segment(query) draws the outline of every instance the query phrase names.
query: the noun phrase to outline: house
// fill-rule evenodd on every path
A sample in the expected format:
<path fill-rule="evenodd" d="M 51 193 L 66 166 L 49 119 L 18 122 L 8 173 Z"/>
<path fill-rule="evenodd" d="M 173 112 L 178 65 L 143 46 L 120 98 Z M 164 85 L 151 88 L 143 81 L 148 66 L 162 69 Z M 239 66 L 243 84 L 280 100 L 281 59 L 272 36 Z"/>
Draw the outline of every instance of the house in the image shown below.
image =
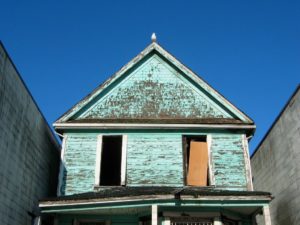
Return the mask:
<path fill-rule="evenodd" d="M 251 162 L 253 174 L 253 180 L 255 189 L 264 191 L 266 190 L 271 191 L 275 198 L 270 205 L 270 211 L 272 224 L 276 225 L 283 224 L 295 225 L 299 224 L 300 216 L 299 212 L 300 208 L 300 191 L 299 187 L 300 183 L 300 165 L 299 161 L 300 157 L 300 153 L 299 149 L 300 143 L 300 84 L 296 89 L 256 149 L 251 158 Z"/>
<path fill-rule="evenodd" d="M 33 98 L 22 79 L 12 60 L 5 49 L 3 44 L 0 41 L 0 160 L 0 225 L 31 225 L 39 216 L 38 200 L 50 196 L 56 196 L 57 176 L 59 171 L 60 153 L 60 145 Z"/>
<path fill-rule="evenodd" d="M 57 198 L 47 198 L 40 201 L 42 215 L 52 215 L 58 225 L 98 225 L 102 224 L 177 225 L 191 224 L 200 225 L 217 225 L 252 224 L 254 216 L 261 211 L 265 212 L 266 224 L 270 224 L 268 216 L 268 205 L 271 199 L 270 192 L 254 192 L 252 187 L 250 163 L 248 152 L 248 139 L 254 132 L 255 126 L 252 120 L 164 49 L 153 38 L 151 44 L 115 74 L 67 112 L 54 123 L 55 130 L 61 134 L 63 145 L 61 158 L 62 160 Z"/>

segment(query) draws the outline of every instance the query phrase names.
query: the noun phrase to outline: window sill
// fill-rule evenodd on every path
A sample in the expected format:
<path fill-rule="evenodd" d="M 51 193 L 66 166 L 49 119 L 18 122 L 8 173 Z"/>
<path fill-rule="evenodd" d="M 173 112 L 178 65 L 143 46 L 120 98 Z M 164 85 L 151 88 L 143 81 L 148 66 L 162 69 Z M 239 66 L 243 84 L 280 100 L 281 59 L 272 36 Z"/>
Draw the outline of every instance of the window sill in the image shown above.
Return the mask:
<path fill-rule="evenodd" d="M 183 187 L 188 187 L 193 188 L 191 187 L 198 188 L 208 189 L 212 189 L 216 188 L 216 185 L 201 186 L 186 185 Z"/>
<path fill-rule="evenodd" d="M 124 185 L 109 186 L 95 185 L 94 186 L 94 190 L 107 189 L 115 188 L 120 187 L 124 187 Z"/>

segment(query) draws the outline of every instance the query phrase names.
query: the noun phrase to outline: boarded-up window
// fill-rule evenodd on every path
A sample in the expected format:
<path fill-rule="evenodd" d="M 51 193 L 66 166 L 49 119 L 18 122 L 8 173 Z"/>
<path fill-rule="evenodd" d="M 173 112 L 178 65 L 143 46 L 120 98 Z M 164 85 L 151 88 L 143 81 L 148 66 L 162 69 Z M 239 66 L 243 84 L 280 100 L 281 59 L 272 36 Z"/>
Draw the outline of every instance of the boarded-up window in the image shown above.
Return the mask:
<path fill-rule="evenodd" d="M 185 156 L 186 164 L 185 162 L 186 177 L 186 181 L 187 185 L 194 186 L 207 186 L 208 184 L 208 149 L 206 139 L 205 137 L 185 137 Z"/>

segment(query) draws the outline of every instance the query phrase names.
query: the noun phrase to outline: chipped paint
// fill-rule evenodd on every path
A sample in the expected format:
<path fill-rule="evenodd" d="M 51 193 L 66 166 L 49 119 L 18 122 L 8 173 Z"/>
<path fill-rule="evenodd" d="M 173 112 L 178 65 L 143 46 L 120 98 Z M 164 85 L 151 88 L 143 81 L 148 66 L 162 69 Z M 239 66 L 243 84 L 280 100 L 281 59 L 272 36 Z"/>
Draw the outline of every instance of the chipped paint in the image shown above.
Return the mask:
<path fill-rule="evenodd" d="M 212 151 L 212 155 L 213 171 L 215 178 L 215 185 L 222 189 L 226 189 L 247 190 L 247 181 L 244 154 L 243 136 L 239 134 L 220 134 L 216 135 L 212 135 L 212 141 L 211 145 Z"/>
<path fill-rule="evenodd" d="M 105 188 L 94 184 L 95 177 L 100 175 L 96 171 L 99 166 L 96 162 L 97 143 L 97 137 L 103 135 L 126 135 L 127 142 L 123 145 L 123 149 L 126 154 L 126 173 L 122 173 L 125 183 L 121 184 L 131 187 L 143 187 L 148 186 L 152 189 L 156 187 L 185 187 L 186 173 L 185 175 L 183 137 L 189 135 L 206 136 L 209 148 L 209 174 L 210 180 L 208 189 L 229 190 L 249 190 L 249 175 L 246 170 L 245 152 L 249 146 L 244 144 L 245 135 L 249 130 L 254 131 L 253 121 L 234 106 L 204 81 L 157 44 L 153 42 L 142 52 L 92 93 L 77 104 L 57 121 L 54 126 L 65 135 L 68 135 L 64 160 L 64 179 L 61 186 L 61 193 L 67 195 L 98 191 Z M 123 201 L 121 207 L 126 208 L 128 217 L 123 216 L 118 222 L 120 211 L 115 211 L 113 203 L 97 212 L 109 216 L 104 218 L 97 214 L 97 219 L 113 224 L 141 224 L 140 219 L 144 216 L 149 216 L 149 204 L 146 211 L 135 211 L 134 205 L 127 206 Z M 60 224 L 76 224 L 82 219 L 94 219 L 94 215 L 77 215 L 63 215 L 58 219 Z M 227 202 L 220 200 L 212 203 L 215 208 L 208 208 L 216 212 L 220 212 Z M 239 218 L 239 224 L 251 224 L 249 215 Z M 201 207 L 196 210 L 208 211 L 200 200 Z M 241 203 L 237 197 L 232 197 L 236 205 Z M 188 205 L 181 204 L 177 211 L 182 212 L 183 208 Z M 158 224 L 164 224 L 164 218 L 160 217 Z M 75 213 L 77 204 L 75 208 L 68 208 Z M 91 213 L 93 209 L 88 209 L 87 213 Z M 177 198 L 173 206 L 177 206 Z M 207 200 L 214 200 L 211 196 Z M 252 124 L 249 128 L 244 126 Z"/>
<path fill-rule="evenodd" d="M 157 55 L 153 55 L 137 69 L 129 75 L 115 87 L 103 96 L 99 96 L 99 100 L 93 103 L 80 114 L 75 116 L 73 119 L 113 119 L 117 118 L 130 119 L 164 119 L 162 118 L 175 119 L 218 118 L 233 118 L 231 114 L 222 107 L 215 101 L 193 85 L 181 74 L 169 65 Z"/>
<path fill-rule="evenodd" d="M 182 138 L 180 134 L 158 133 L 150 134 L 137 133 L 128 135 L 127 166 L 127 182 L 128 186 L 183 186 L 183 172 L 182 143 Z"/>
<path fill-rule="evenodd" d="M 211 170 L 213 174 L 215 187 L 219 189 L 234 190 L 247 190 L 247 182 L 245 167 L 243 139 L 243 135 L 239 134 L 221 133 L 187 133 L 182 131 L 172 132 L 150 132 L 132 131 L 132 133 L 128 133 L 124 131 L 113 132 L 109 131 L 102 131 L 90 133 L 82 131 L 77 133 L 67 133 L 66 150 L 64 161 L 66 175 L 65 180 L 62 186 L 62 193 L 66 195 L 85 192 L 94 191 L 94 186 L 96 162 L 97 135 L 120 134 L 125 134 L 128 136 L 126 174 L 126 185 L 131 186 L 184 186 L 183 155 L 182 135 L 211 135 L 210 151 L 212 166 Z"/>
<path fill-rule="evenodd" d="M 253 123 L 253 121 L 242 112 L 233 105 L 203 80 L 181 63 L 165 50 L 155 42 L 151 44 L 137 56 L 127 64 L 119 71 L 105 82 L 97 88 L 89 95 L 73 107 L 60 118 L 56 122 L 55 124 L 68 121 L 71 118 L 75 118 L 88 108 L 90 108 L 91 104 L 98 100 L 107 93 L 107 89 L 111 89 L 117 85 L 121 80 L 137 68 L 148 58 L 153 54 L 159 56 L 159 58 L 164 60 L 165 64 L 172 66 L 177 73 L 189 80 L 189 83 L 200 89 L 205 92 L 207 96 L 209 96 L 217 103 L 226 111 L 232 116 L 237 118 L 246 123 Z"/>

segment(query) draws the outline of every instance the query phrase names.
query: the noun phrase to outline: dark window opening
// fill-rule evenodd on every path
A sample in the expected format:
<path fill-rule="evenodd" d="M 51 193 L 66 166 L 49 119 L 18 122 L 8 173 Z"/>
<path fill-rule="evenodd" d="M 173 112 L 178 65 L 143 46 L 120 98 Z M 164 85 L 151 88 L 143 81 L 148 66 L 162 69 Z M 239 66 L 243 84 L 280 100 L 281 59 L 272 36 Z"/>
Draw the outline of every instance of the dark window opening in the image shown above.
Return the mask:
<path fill-rule="evenodd" d="M 184 160 L 184 168 L 186 181 L 186 185 L 195 186 L 208 186 L 209 182 L 208 163 L 208 148 L 206 138 L 206 136 L 183 136 Z"/>
<path fill-rule="evenodd" d="M 102 139 L 102 153 L 101 160 L 100 181 L 100 185 L 107 186 L 117 186 L 121 185 L 121 168 L 122 146 L 122 136 L 103 136 Z"/>

